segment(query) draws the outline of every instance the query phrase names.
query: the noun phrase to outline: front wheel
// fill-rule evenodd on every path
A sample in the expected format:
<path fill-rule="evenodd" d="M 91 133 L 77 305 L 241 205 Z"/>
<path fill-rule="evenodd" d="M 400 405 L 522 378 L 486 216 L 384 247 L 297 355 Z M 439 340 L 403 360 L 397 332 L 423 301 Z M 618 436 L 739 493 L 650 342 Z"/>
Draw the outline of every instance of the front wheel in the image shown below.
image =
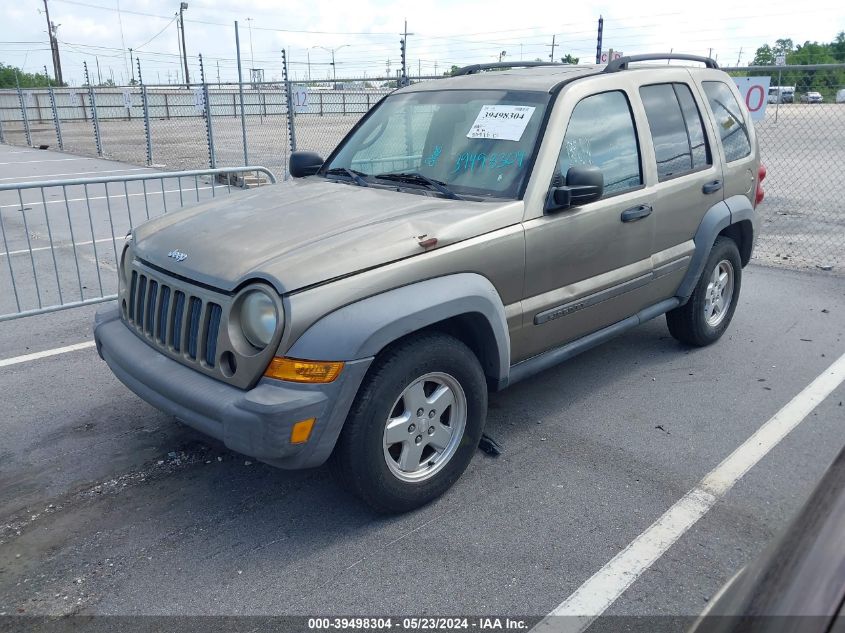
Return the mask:
<path fill-rule="evenodd" d="M 332 456 L 332 469 L 342 484 L 379 512 L 406 512 L 429 502 L 447 490 L 466 469 L 479 443 L 486 418 L 487 396 L 486 380 L 478 359 L 468 347 L 453 337 L 439 333 L 425 333 L 406 339 L 379 355 L 359 391 Z"/>
<path fill-rule="evenodd" d="M 740 255 L 736 244 L 732 239 L 725 237 L 717 237 L 701 275 L 692 295 L 686 304 L 668 312 L 666 318 L 671 335 L 679 341 L 696 346 L 704 346 L 713 343 L 723 335 L 731 321 L 738 302 L 741 284 L 742 271 Z"/>

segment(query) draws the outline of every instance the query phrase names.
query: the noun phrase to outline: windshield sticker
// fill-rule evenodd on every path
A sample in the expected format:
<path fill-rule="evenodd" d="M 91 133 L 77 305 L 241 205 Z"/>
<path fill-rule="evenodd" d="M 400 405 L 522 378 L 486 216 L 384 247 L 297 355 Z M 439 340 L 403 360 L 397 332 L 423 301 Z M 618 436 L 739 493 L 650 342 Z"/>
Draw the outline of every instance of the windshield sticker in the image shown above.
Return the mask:
<path fill-rule="evenodd" d="M 488 139 L 517 141 L 521 140 L 523 134 L 536 108 L 532 106 L 492 105 L 484 105 L 466 136 L 472 139 Z"/>
<path fill-rule="evenodd" d="M 524 151 L 492 153 L 491 154 L 466 152 L 459 154 L 456 161 L 453 173 L 481 171 L 485 169 L 492 170 L 503 170 L 515 167 L 522 168 L 525 161 L 526 156 Z"/>
<path fill-rule="evenodd" d="M 430 156 L 423 161 L 430 167 L 435 167 L 437 163 L 442 152 L 442 146 L 437 144 L 434 148 Z"/>

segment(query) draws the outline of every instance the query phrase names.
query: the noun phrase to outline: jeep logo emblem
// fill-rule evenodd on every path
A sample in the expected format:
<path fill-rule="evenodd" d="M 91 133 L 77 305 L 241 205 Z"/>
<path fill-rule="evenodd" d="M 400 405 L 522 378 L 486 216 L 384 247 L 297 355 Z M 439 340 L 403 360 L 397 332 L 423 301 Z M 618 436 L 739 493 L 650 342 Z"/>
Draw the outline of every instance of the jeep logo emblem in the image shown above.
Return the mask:
<path fill-rule="evenodd" d="M 173 250 L 169 252 L 167 256 L 174 259 L 178 262 L 182 262 L 187 258 L 187 254 L 177 250 Z"/>

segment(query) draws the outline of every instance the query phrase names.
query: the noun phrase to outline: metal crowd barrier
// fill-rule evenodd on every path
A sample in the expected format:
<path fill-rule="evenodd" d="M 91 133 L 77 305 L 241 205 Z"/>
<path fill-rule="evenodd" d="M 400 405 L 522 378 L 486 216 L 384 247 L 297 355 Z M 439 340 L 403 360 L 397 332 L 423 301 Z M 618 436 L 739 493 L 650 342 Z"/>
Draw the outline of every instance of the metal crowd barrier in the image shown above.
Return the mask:
<path fill-rule="evenodd" d="M 239 167 L 78 179 L 37 181 L 0 185 L 0 234 L 3 249 L 0 253 L 0 322 L 40 314 L 116 299 L 118 259 L 123 237 L 137 224 L 168 212 L 252 187 L 276 183 L 276 178 L 271 171 L 261 166 Z"/>

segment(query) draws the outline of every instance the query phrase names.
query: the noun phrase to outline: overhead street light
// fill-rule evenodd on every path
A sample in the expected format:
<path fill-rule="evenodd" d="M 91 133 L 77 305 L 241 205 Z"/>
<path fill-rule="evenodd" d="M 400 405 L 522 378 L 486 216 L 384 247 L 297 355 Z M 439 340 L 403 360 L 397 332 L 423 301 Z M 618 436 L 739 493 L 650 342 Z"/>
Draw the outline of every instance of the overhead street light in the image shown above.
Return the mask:
<path fill-rule="evenodd" d="M 333 88 L 337 89 L 336 88 L 336 72 L 335 53 L 345 47 L 352 46 L 348 44 L 345 44 L 338 47 L 333 48 L 329 48 L 321 46 L 315 46 L 311 48 L 319 48 L 331 53 L 332 59 L 331 63 L 333 71 Z"/>

